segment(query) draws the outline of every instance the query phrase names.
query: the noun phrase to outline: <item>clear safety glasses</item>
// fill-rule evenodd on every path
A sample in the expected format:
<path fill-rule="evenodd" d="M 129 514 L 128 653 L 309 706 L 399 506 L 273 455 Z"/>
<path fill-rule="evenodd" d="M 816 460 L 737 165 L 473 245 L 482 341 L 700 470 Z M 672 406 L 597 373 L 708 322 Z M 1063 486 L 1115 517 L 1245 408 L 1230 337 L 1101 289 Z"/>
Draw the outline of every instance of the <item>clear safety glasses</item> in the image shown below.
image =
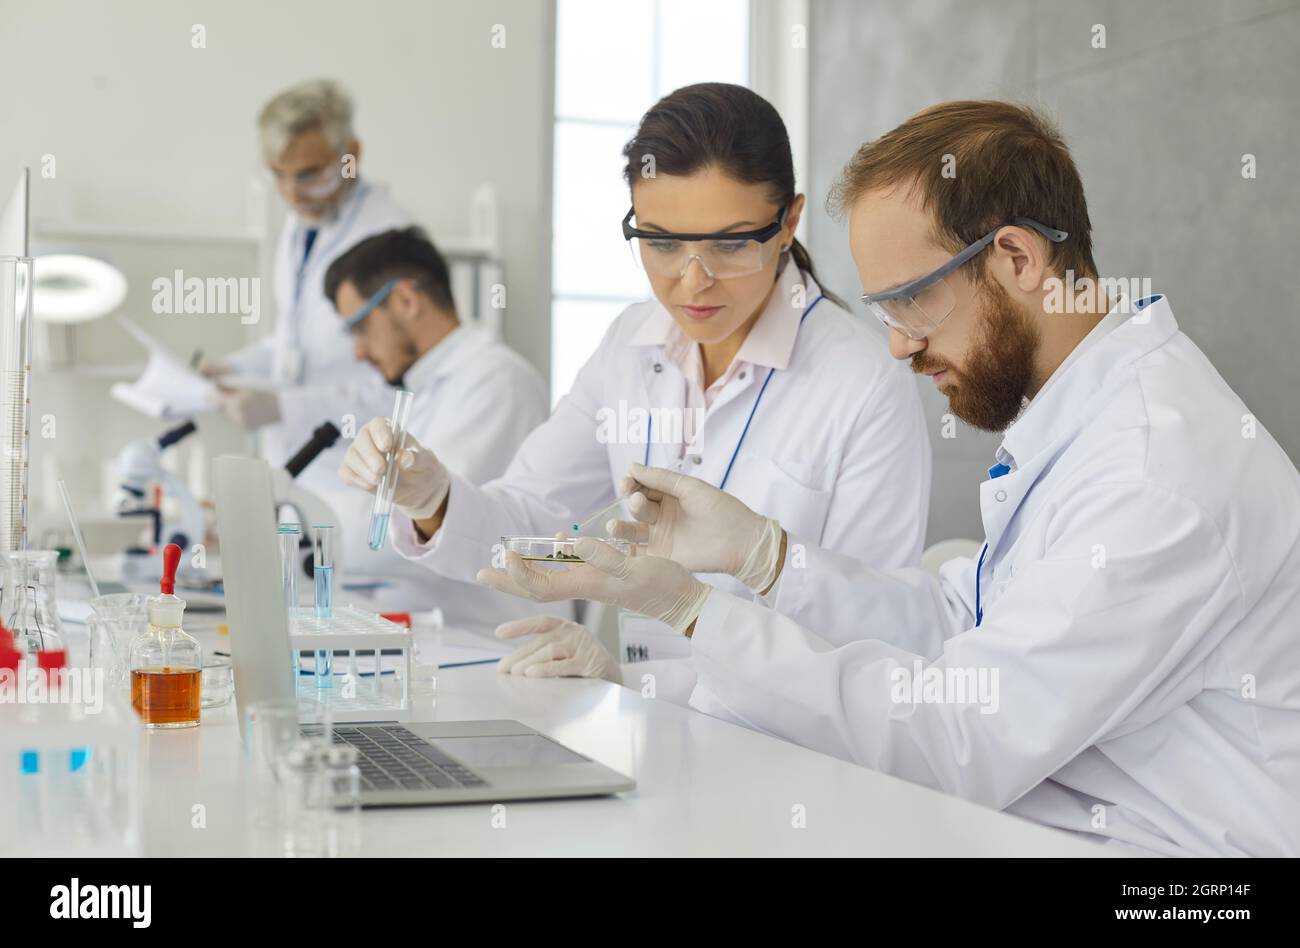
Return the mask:
<path fill-rule="evenodd" d="M 861 295 L 861 300 L 887 328 L 897 330 L 913 340 L 923 339 L 933 332 L 955 309 L 955 293 L 943 278 L 971 260 L 991 243 L 1003 227 L 1017 225 L 1031 228 L 1053 243 L 1063 242 L 1068 236 L 1066 232 L 1054 229 L 1028 218 L 1017 217 L 1007 224 L 1000 225 L 979 240 L 969 245 L 943 265 L 926 275 L 895 288 L 878 293 Z"/>
<path fill-rule="evenodd" d="M 317 169 L 292 174 L 284 173 L 272 169 L 271 173 L 280 187 L 287 186 L 300 195 L 310 200 L 321 200 L 331 197 L 341 186 L 344 179 L 342 171 L 341 156 L 333 162 Z"/>
<path fill-rule="evenodd" d="M 386 300 L 401 279 L 396 277 L 389 280 L 367 299 L 363 305 L 344 319 L 343 324 L 345 329 L 354 335 L 358 334 L 366 318 L 379 306 Z"/>
<path fill-rule="evenodd" d="M 775 254 L 777 245 L 772 239 L 781 232 L 788 208 L 783 208 L 776 221 L 757 231 L 702 234 L 678 234 L 639 230 L 631 224 L 635 209 L 630 209 L 622 222 L 623 236 L 629 243 L 634 257 L 645 272 L 655 276 L 683 278 L 692 259 L 698 261 L 711 279 L 730 279 L 754 274 L 762 270 Z"/>

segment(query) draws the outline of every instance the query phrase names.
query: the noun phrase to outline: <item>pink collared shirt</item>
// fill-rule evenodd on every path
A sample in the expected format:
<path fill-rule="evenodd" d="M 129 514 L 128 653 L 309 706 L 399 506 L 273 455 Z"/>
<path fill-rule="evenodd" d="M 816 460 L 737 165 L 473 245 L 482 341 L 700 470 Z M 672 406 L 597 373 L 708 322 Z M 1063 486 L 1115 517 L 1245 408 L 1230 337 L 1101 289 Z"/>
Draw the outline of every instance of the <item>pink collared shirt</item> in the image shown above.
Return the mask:
<path fill-rule="evenodd" d="M 753 326 L 727 369 L 711 385 L 704 386 L 704 370 L 700 346 L 686 336 L 666 309 L 661 306 L 647 319 L 632 341 L 633 345 L 663 345 L 665 358 L 679 369 L 686 382 L 684 436 L 681 452 L 694 440 L 694 421 L 703 417 L 729 383 L 750 371 L 759 372 L 770 368 L 785 369 L 789 363 L 797 335 L 802 311 L 787 305 L 794 283 L 803 281 L 803 276 L 796 266 L 788 266 L 778 279 L 760 317 Z M 816 290 L 815 285 L 809 284 L 809 293 Z"/>

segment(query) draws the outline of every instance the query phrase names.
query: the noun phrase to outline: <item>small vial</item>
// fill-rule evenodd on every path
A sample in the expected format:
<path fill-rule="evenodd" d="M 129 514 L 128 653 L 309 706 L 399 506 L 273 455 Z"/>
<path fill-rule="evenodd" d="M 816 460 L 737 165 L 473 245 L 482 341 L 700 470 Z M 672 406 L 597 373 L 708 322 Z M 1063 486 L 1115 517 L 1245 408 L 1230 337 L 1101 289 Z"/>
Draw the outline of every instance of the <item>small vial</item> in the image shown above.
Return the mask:
<path fill-rule="evenodd" d="M 282 524 L 278 529 L 281 557 L 281 567 L 283 602 L 286 610 L 289 633 L 293 634 L 298 603 L 298 552 L 300 547 L 301 529 L 297 524 Z M 292 651 L 292 662 L 295 687 L 299 676 L 299 652 L 295 647 Z"/>
<path fill-rule="evenodd" d="M 315 587 L 315 615 L 318 620 L 328 620 L 333 618 L 332 602 L 334 559 L 334 527 L 330 525 L 313 525 L 313 572 Z M 332 649 L 317 650 L 316 661 L 316 675 L 318 688 L 332 687 Z"/>
<path fill-rule="evenodd" d="M 368 538 L 370 550 L 378 551 L 384 547 L 393 503 L 394 494 L 399 474 L 398 460 L 402 451 L 413 398 L 413 394 L 406 390 L 398 390 L 389 423 L 393 436 L 392 447 L 388 454 L 386 468 L 379 482 L 375 495 Z"/>

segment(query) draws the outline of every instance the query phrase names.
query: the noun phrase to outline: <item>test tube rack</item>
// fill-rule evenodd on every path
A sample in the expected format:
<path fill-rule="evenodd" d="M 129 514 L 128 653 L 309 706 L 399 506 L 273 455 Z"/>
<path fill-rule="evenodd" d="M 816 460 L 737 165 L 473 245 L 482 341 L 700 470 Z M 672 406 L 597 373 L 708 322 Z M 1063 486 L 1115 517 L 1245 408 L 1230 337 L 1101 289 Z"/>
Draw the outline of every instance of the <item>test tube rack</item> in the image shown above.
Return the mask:
<path fill-rule="evenodd" d="M 313 719 L 327 712 L 335 723 L 381 720 L 409 721 L 411 714 L 410 689 L 414 638 L 411 630 L 372 613 L 348 606 L 335 611 L 331 618 L 318 618 L 311 607 L 294 609 L 290 617 L 290 645 L 293 656 L 305 651 L 333 651 L 332 670 L 341 670 L 346 674 L 333 676 L 331 687 L 319 687 L 316 675 L 299 673 L 296 677 L 297 698 L 305 720 Z M 383 676 L 384 663 L 395 664 L 396 675 Z M 399 650 L 400 656 L 382 656 L 382 650 Z"/>

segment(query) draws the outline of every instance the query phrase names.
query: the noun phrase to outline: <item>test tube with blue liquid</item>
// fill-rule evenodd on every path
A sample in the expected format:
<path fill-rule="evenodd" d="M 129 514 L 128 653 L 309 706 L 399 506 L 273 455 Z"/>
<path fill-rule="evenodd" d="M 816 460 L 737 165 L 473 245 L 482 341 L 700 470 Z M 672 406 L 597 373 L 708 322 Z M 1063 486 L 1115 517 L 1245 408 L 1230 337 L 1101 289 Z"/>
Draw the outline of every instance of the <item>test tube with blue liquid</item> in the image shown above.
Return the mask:
<path fill-rule="evenodd" d="M 332 619 L 333 570 L 334 566 L 334 527 L 330 525 L 313 525 L 313 571 L 315 586 L 315 615 L 318 621 Z M 316 661 L 317 686 L 323 688 L 332 687 L 332 649 L 317 650 Z"/>
<path fill-rule="evenodd" d="M 402 451 L 413 398 L 413 392 L 399 389 L 396 394 L 393 411 L 389 422 L 393 437 L 384 472 L 376 490 L 371 519 L 368 540 L 370 550 L 379 551 L 384 547 L 393 504 L 394 494 L 399 473 L 398 461 Z"/>
<path fill-rule="evenodd" d="M 289 632 L 293 633 L 298 603 L 298 593 L 297 578 L 301 530 L 298 524 L 281 524 L 278 529 L 278 537 L 280 544 L 283 603 L 286 610 Z M 292 654 L 294 681 L 297 682 L 299 673 L 299 651 L 294 647 Z"/>

